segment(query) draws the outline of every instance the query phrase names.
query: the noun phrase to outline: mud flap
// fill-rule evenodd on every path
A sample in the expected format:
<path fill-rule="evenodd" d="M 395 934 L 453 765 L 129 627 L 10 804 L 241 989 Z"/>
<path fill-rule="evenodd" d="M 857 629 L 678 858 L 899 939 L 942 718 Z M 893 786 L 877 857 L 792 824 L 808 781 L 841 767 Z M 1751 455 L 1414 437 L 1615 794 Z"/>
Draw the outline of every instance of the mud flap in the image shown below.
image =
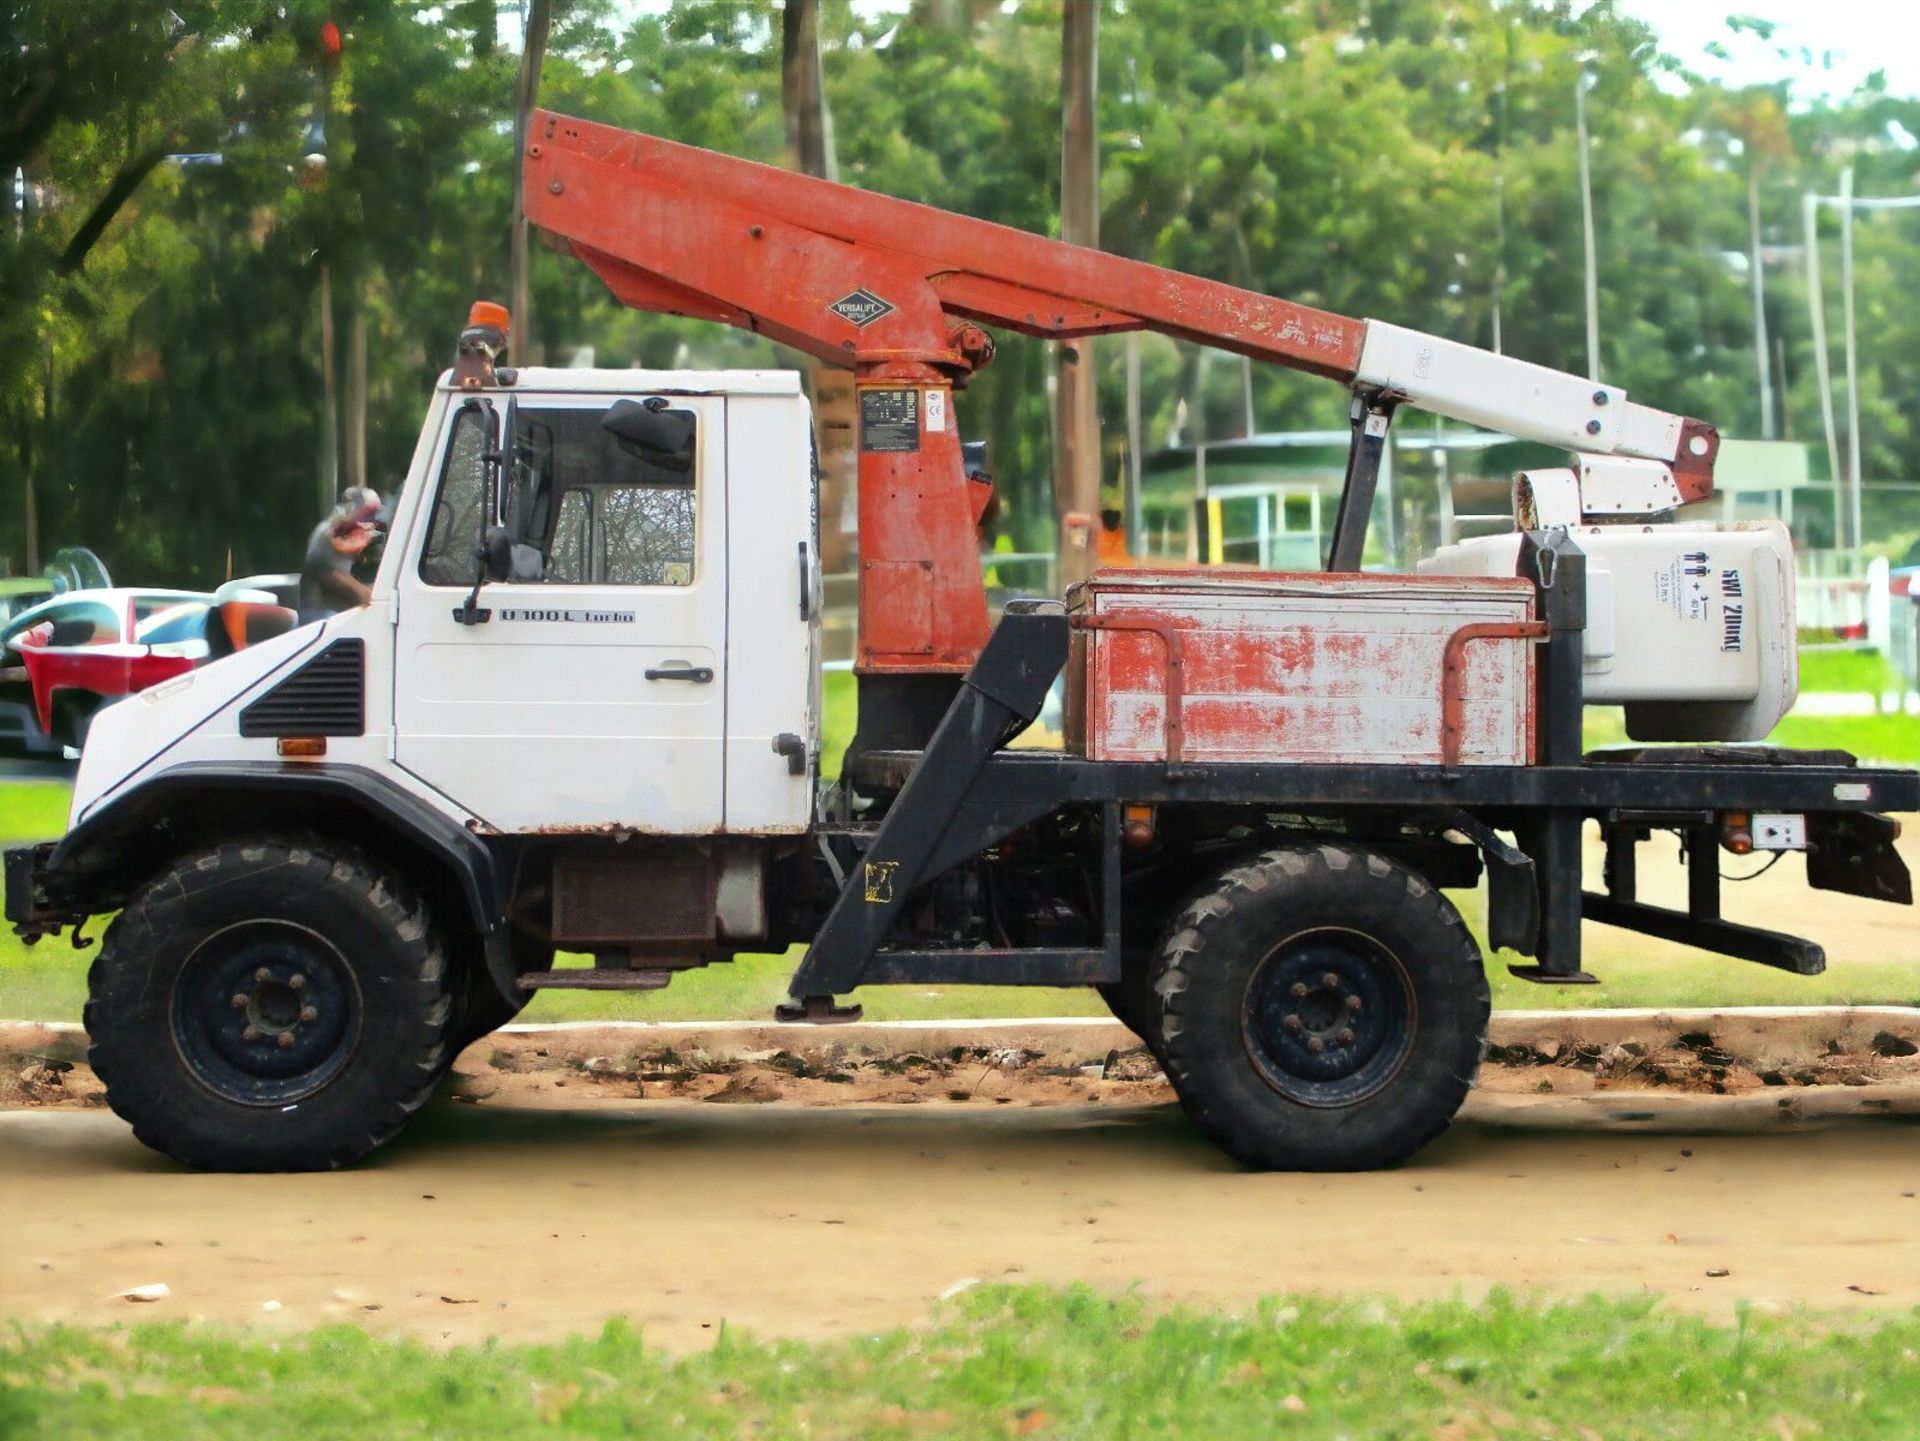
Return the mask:
<path fill-rule="evenodd" d="M 1904 905 L 1913 904 L 1910 872 L 1893 845 L 1900 827 L 1890 816 L 1869 812 L 1830 812 L 1808 814 L 1807 878 L 1811 887 Z"/>

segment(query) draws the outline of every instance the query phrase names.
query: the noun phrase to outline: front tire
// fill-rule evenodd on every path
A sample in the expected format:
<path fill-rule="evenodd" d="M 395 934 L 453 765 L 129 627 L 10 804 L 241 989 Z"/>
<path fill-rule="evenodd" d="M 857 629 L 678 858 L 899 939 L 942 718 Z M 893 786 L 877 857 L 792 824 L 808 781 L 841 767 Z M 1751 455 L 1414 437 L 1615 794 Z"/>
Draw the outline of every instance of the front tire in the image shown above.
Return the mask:
<path fill-rule="evenodd" d="M 1416 874 L 1380 855 L 1337 845 L 1271 851 L 1229 870 L 1193 901 L 1171 927 L 1153 970 L 1163 1064 L 1192 1121 L 1229 1155 L 1254 1168 L 1317 1171 L 1364 1170 L 1397 1163 L 1440 1135 L 1465 1100 L 1485 1052 L 1490 1000 L 1480 949 L 1451 904 Z"/>
<path fill-rule="evenodd" d="M 235 1171 L 306 1171 L 349 1165 L 391 1138 L 426 1100 L 444 1068 L 453 998 L 441 940 L 426 906 L 404 881 L 358 851 L 319 837 L 265 837 L 190 853 L 137 891 L 109 929 L 90 973 L 86 1014 L 90 1063 L 107 1088 L 107 1101 L 144 1143 L 198 1169 Z"/>

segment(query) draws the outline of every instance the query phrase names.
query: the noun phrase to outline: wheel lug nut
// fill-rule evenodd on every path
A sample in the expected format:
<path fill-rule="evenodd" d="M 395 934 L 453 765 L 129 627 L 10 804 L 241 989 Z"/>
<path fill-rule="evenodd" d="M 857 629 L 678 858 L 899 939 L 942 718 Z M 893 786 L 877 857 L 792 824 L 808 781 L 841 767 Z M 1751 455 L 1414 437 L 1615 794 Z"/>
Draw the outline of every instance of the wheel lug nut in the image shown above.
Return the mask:
<path fill-rule="evenodd" d="M 290 1049 L 294 1043 L 294 1038 L 291 1032 L 281 1032 L 277 1037 L 277 1044 L 281 1050 Z"/>
<path fill-rule="evenodd" d="M 1340 978 L 1336 973 L 1328 972 L 1323 974 L 1321 981 L 1324 988 L 1331 990 L 1338 990 L 1340 986 Z"/>
<path fill-rule="evenodd" d="M 304 989 L 307 983 L 305 975 L 296 973 L 289 978 L 288 986 L 296 992 Z"/>
<path fill-rule="evenodd" d="M 1290 995 L 1295 999 L 1303 999 L 1309 993 L 1309 989 L 1304 982 L 1295 982 L 1290 989 Z"/>
<path fill-rule="evenodd" d="M 1309 1039 L 1308 1044 L 1308 1048 L 1312 1053 L 1317 1054 L 1324 1052 L 1325 1048 L 1325 1041 L 1321 1038 L 1316 1036 Z"/>
<path fill-rule="evenodd" d="M 1346 1007 L 1350 1012 L 1357 1013 L 1361 1011 L 1363 1007 L 1362 998 L 1357 995 L 1350 995 L 1346 1001 Z"/>
<path fill-rule="evenodd" d="M 300 1021 L 305 1022 L 310 1022 L 315 1021 L 318 1017 L 318 1012 L 316 1008 L 312 1006 L 306 1006 L 301 1009 L 299 1016 Z"/>
<path fill-rule="evenodd" d="M 261 1039 L 262 1033 L 258 1027 L 250 1025 L 243 1030 L 242 1037 L 243 1042 L 255 1042 Z"/>
<path fill-rule="evenodd" d="M 1349 1028 L 1344 1028 L 1337 1033 L 1336 1040 L 1340 1045 L 1347 1046 L 1353 1043 L 1356 1034 Z"/>
<path fill-rule="evenodd" d="M 245 994 L 237 993 L 230 998 L 230 1007 L 237 1011 L 245 1010 L 249 1003 L 249 999 Z"/>
<path fill-rule="evenodd" d="M 272 979 L 271 973 L 269 969 L 265 967 L 261 967 L 256 969 L 253 976 L 254 981 L 258 984 L 264 984 L 268 982 Z"/>
<path fill-rule="evenodd" d="M 1298 1032 L 1303 1029 L 1303 1020 L 1298 1014 L 1289 1014 L 1285 1019 L 1284 1024 L 1287 1031 Z"/>

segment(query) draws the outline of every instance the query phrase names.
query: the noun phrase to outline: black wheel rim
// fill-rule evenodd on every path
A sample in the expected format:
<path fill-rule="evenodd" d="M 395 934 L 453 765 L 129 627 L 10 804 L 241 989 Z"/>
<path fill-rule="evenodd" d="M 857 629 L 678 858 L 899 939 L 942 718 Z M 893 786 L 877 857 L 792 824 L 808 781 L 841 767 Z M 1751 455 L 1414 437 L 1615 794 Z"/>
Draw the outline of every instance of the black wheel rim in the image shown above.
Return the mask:
<path fill-rule="evenodd" d="M 1249 1055 L 1265 1082 L 1287 1099 L 1306 1105 L 1333 1108 L 1353 1105 L 1377 1093 L 1397 1076 L 1413 1046 L 1418 1020 L 1410 977 L 1397 956 L 1367 935 L 1345 929 L 1323 928 L 1296 934 L 1280 944 L 1256 968 L 1244 996 L 1243 1037 Z"/>
<path fill-rule="evenodd" d="M 363 1003 L 353 972 L 340 952 L 319 934 L 288 921 L 258 920 L 229 927 L 201 942 L 182 969 L 174 986 L 172 1017 L 175 1048 L 199 1082 L 226 1099 L 261 1106 L 284 1105 L 314 1094 L 338 1076 L 359 1043 Z"/>

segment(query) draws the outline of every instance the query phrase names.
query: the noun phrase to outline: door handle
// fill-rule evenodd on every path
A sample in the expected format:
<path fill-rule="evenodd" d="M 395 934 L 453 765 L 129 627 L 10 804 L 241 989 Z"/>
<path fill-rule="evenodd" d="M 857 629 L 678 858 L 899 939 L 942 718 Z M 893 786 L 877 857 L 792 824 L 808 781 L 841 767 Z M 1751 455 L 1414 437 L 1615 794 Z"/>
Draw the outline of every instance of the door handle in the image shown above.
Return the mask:
<path fill-rule="evenodd" d="M 649 668 L 643 673 L 647 680 L 659 680 L 682 681 L 700 684 L 710 683 L 715 676 L 711 667 L 678 666 L 669 668 Z"/>

